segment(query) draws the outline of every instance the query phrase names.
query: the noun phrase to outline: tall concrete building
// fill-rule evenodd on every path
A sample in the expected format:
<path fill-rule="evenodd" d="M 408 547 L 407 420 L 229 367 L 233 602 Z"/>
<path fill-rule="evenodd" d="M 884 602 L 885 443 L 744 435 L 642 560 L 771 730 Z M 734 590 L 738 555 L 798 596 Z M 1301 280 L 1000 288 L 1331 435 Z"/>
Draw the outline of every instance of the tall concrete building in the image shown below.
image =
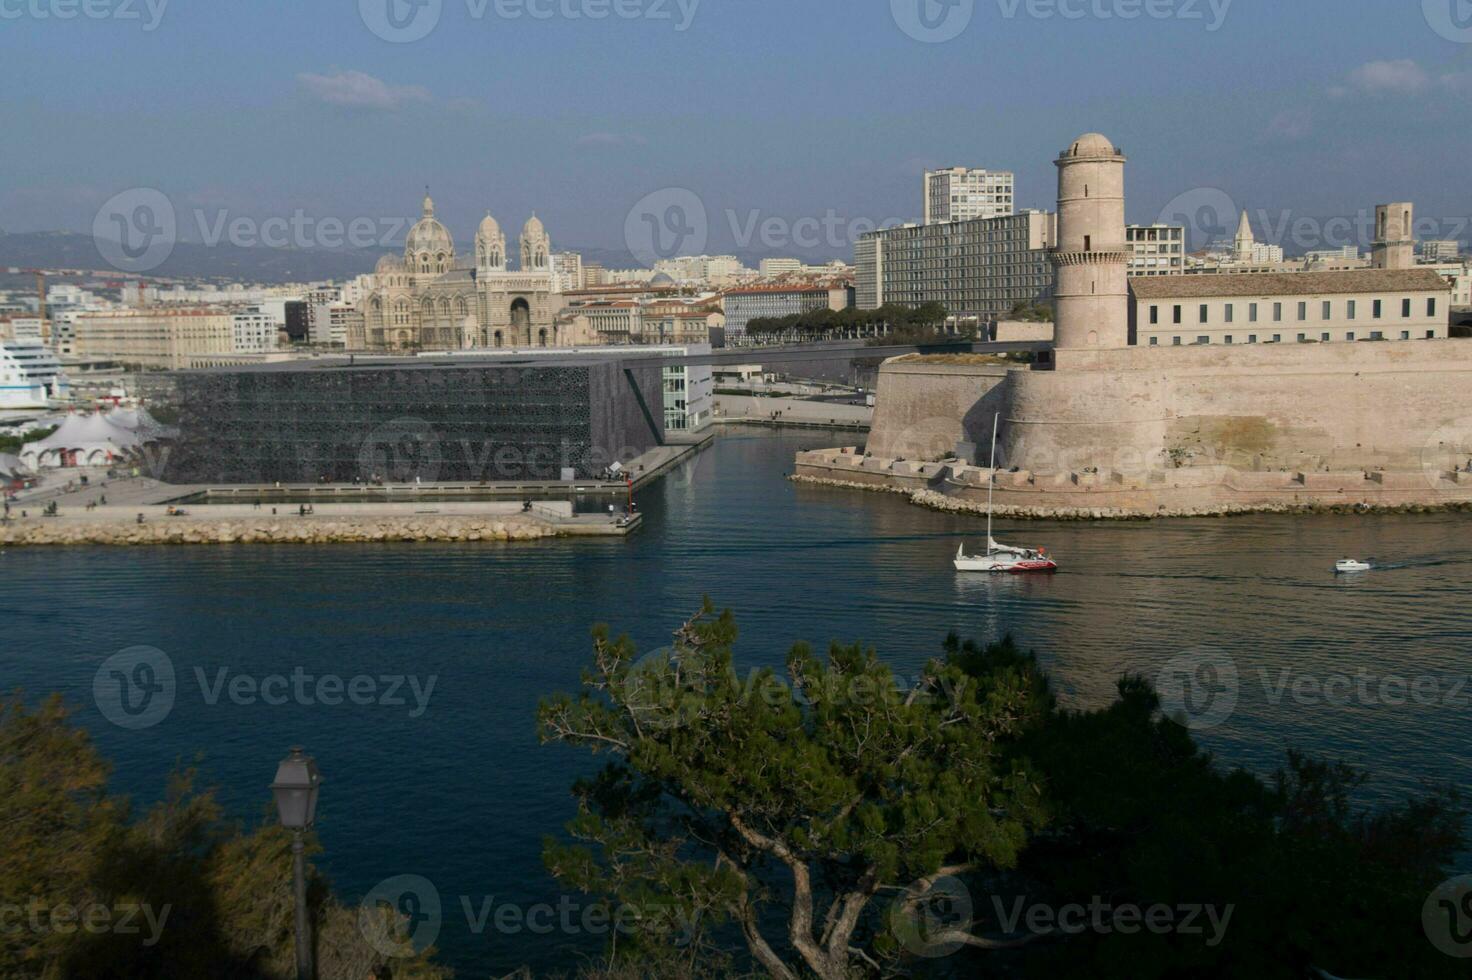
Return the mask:
<path fill-rule="evenodd" d="M 1401 202 L 1376 206 L 1376 236 L 1372 248 L 1372 267 L 1379 269 L 1410 269 L 1415 263 L 1414 208 L 1412 203 Z"/>
<path fill-rule="evenodd" d="M 1056 231 L 1055 215 L 1046 212 L 1028 211 L 1009 216 L 923 226 L 909 225 L 864 234 L 855 245 L 856 306 L 861 309 L 876 309 L 889 303 L 913 307 L 936 301 L 953 314 L 991 318 L 1007 314 L 1017 302 L 1046 302 L 1052 295 L 1053 274 L 1049 264 Z"/>
<path fill-rule="evenodd" d="M 1128 266 L 1129 276 L 1140 276 L 1179 275 L 1185 272 L 1185 226 L 1158 224 L 1148 226 L 1131 225 L 1126 228 L 1127 241 L 1132 253 Z"/>
<path fill-rule="evenodd" d="M 1122 348 L 1128 346 L 1128 264 L 1131 254 L 1126 235 L 1124 215 L 1124 156 L 1106 137 L 1093 132 L 1077 139 L 1056 161 L 1059 174 L 1058 207 L 1058 243 L 1051 256 L 1056 270 L 1055 294 L 1055 346 L 1059 348 Z"/>
<path fill-rule="evenodd" d="M 1014 188 L 1015 178 L 1014 173 L 958 167 L 927 172 L 924 177 L 924 220 L 926 225 L 1012 215 L 1014 211 Z"/>

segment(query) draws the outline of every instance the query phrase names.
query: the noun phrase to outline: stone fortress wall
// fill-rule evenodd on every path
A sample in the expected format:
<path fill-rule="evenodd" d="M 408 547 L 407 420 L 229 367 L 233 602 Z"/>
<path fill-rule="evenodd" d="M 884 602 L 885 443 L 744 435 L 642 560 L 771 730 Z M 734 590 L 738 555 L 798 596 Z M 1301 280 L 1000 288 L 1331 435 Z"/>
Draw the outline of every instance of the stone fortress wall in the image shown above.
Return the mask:
<path fill-rule="evenodd" d="M 797 479 L 933 494 L 939 490 L 963 508 L 985 498 L 990 473 L 976 466 L 987 462 L 993 419 L 1000 417 L 998 503 L 1024 512 L 1128 515 L 1356 505 L 1395 507 L 1458 504 L 1472 498 L 1472 342 L 1461 339 L 1241 345 L 1130 346 L 1116 241 L 1123 241 L 1123 216 L 1114 188 L 1122 186 L 1124 156 L 1103 137 L 1090 133 L 1060 155 L 1059 289 L 1056 346 L 1050 364 L 1012 367 L 939 357 L 898 359 L 882 366 L 868 456 L 829 450 L 798 456 Z"/>

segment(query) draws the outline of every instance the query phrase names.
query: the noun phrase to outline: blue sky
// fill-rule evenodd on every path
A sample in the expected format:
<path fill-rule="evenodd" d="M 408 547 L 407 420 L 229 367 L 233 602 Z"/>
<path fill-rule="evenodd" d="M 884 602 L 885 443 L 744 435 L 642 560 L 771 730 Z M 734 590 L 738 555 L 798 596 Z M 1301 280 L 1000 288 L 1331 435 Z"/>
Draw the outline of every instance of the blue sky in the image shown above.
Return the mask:
<path fill-rule="evenodd" d="M 1148 222 L 1178 196 L 1206 187 L 1263 217 L 1351 215 L 1380 201 L 1413 199 L 1420 215 L 1442 218 L 1453 235 L 1458 216 L 1471 215 L 1472 73 L 1472 3 L 1448 0 L 1055 0 L 976 0 L 956 38 L 927 44 L 900 28 L 922 1 L 937 19 L 948 13 L 938 0 L 705 0 L 584 0 L 443 0 L 433 31 L 418 41 L 391 44 L 369 29 L 358 0 L 168 0 L 153 30 L 145 30 L 162 0 L 0 0 L 0 229 L 90 229 L 100 204 L 129 187 L 159 188 L 184 214 L 384 218 L 415 213 L 427 183 L 455 237 L 466 242 L 488 208 L 512 234 L 534 209 L 560 247 L 621 247 L 631 206 L 661 188 L 689 188 L 707 208 L 710 251 L 738 248 L 740 228 L 759 221 L 915 219 L 924 166 L 962 164 L 1016 170 L 1020 206 L 1053 207 L 1056 152 L 1081 131 L 1104 131 L 1130 155 L 1128 218 Z M 58 10 L 85 2 L 107 15 L 58 20 Z M 639 16 L 576 17 L 601 5 Z M 752 250 L 806 255 L 802 248 L 768 247 L 759 234 Z M 547 4 L 550 19 L 531 18 L 526 4 Z M 1117 15 L 1149 6 L 1172 17 Z"/>

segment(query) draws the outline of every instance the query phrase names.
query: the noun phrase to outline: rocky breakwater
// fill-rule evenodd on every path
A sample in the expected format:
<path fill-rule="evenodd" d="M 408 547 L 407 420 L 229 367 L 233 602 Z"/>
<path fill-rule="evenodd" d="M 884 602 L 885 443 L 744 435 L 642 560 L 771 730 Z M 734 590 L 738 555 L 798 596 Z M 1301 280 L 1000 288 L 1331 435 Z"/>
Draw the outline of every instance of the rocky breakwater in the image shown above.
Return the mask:
<path fill-rule="evenodd" d="M 0 525 L 0 547 L 88 545 L 142 546 L 276 543 L 283 544 L 316 544 L 386 542 L 470 542 L 529 541 L 557 536 L 556 525 L 533 517 L 443 516 L 439 517 L 330 519 L 319 518 L 213 519 L 160 517 L 138 524 L 134 521 L 32 518 Z"/>

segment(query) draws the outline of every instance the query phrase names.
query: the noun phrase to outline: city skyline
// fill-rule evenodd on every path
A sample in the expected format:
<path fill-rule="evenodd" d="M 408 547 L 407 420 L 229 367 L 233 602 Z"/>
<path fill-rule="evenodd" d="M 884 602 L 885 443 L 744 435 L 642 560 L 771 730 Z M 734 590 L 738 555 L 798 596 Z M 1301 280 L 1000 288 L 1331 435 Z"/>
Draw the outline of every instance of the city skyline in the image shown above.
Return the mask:
<path fill-rule="evenodd" d="M 518 220 L 536 210 L 568 248 L 625 249 L 630 217 L 648 196 L 688 191 L 705 211 L 707 235 L 695 252 L 850 257 L 855 227 L 921 219 L 921 174 L 944 165 L 1016 171 L 1018 208 L 1049 208 L 1051 174 L 1036 165 L 1072 134 L 1098 124 L 1132 157 L 1130 222 L 1149 223 L 1174 208 L 1221 202 L 1286 218 L 1343 216 L 1364 201 L 1412 199 L 1437 228 L 1429 237 L 1467 238 L 1457 216 L 1472 214 L 1464 188 L 1446 185 L 1439 161 L 1469 150 L 1469 137 L 1445 126 L 1447 107 L 1472 94 L 1472 53 L 1448 0 L 1444 23 L 1436 4 L 1306 3 L 1284 11 L 1244 0 L 997 2 L 928 7 L 932 20 L 911 19 L 903 0 L 843 17 L 832 3 L 800 8 L 627 0 L 596 21 L 599 0 L 402 4 L 397 21 L 375 21 L 375 0 L 325 11 L 274 3 L 202 16 L 178 4 L 88 5 L 111 16 L 59 19 L 61 0 L 8 4 L 0 47 L 13 74 L 0 122 L 10 134 L 9 185 L 0 195 L 0 229 L 91 231 L 100 207 L 136 187 L 160 191 L 181 215 L 179 241 L 197 241 L 234 218 L 390 219 L 407 214 L 428 183 L 447 225 L 464 236 L 487 211 Z M 388 40 L 394 23 L 430 25 L 427 36 L 401 44 Z M 845 56 L 812 57 L 814 34 Z M 1135 6 L 1170 15 L 1124 17 Z"/>

